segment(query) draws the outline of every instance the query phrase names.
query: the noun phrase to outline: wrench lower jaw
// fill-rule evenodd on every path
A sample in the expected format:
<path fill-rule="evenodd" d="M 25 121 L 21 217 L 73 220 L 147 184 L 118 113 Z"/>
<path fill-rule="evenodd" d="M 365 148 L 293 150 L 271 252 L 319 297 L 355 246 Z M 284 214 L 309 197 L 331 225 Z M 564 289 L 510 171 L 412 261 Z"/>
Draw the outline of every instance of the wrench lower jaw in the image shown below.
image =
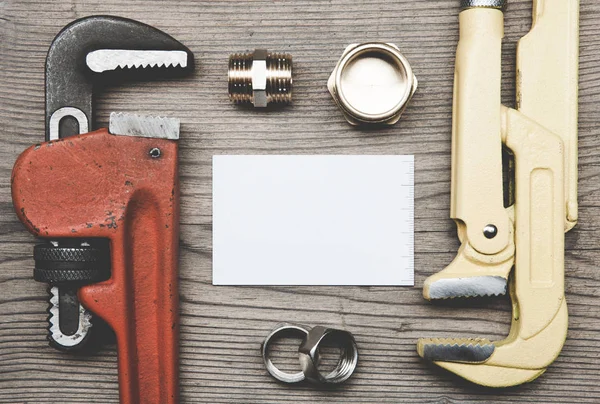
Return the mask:
<path fill-rule="evenodd" d="M 478 253 L 465 241 L 462 245 L 457 255 L 450 265 L 443 270 L 429 277 L 425 281 L 423 289 L 423 297 L 428 300 L 439 300 L 443 299 L 497 296 L 506 294 L 507 289 L 508 277 L 514 262 L 514 244 L 510 244 L 506 249 L 498 254 L 486 256 Z"/>
<path fill-rule="evenodd" d="M 536 334 L 525 338 L 523 323 L 528 320 L 513 313 L 513 321 L 510 333 L 507 338 L 501 341 L 493 342 L 483 339 L 420 339 L 417 348 L 419 355 L 471 382 L 488 387 L 509 387 L 532 381 L 543 373 L 559 355 L 566 339 L 568 324 L 568 312 L 566 302 L 563 298 L 560 307 L 550 322 Z"/>

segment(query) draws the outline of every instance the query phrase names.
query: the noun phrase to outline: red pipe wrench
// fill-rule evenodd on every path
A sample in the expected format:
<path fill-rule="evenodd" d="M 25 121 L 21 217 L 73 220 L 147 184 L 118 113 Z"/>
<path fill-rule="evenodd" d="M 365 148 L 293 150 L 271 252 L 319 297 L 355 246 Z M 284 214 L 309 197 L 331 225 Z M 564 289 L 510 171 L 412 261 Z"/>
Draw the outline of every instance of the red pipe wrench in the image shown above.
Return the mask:
<path fill-rule="evenodd" d="M 51 346 L 67 350 L 84 346 L 93 327 L 92 313 L 107 322 L 117 335 L 120 397 L 122 403 L 178 403 L 178 230 L 179 208 L 178 160 L 179 120 L 112 113 L 109 127 L 88 133 L 74 135 L 74 129 L 85 133 L 92 119 L 92 87 L 108 78 L 143 77 L 174 75 L 189 72 L 193 67 L 193 56 L 189 50 L 165 33 L 135 21 L 115 17 L 97 16 L 78 20 L 63 29 L 55 39 L 48 54 L 46 70 L 47 121 L 46 142 L 29 148 L 18 157 L 12 172 L 12 198 L 17 215 L 31 233 L 47 241 L 34 249 L 35 266 L 34 277 L 50 284 L 52 293 L 49 322 Z M 155 69 L 136 70 L 150 66 Z"/>

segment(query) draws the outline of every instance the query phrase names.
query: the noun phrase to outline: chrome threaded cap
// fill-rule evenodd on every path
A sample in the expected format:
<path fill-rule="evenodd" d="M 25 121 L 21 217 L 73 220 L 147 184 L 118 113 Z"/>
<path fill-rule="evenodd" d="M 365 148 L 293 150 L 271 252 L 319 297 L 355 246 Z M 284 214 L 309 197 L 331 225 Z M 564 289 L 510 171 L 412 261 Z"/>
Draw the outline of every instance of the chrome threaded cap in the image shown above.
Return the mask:
<path fill-rule="evenodd" d="M 328 80 L 328 88 L 334 100 L 342 112 L 347 121 L 352 125 L 371 124 L 379 124 L 392 125 L 398 122 L 409 101 L 415 93 L 418 83 L 416 78 L 408 61 L 400 52 L 399 48 L 395 44 L 378 42 L 371 42 L 360 44 L 352 44 L 346 48 Z"/>
<path fill-rule="evenodd" d="M 228 84 L 229 98 L 236 103 L 251 103 L 256 107 L 266 107 L 269 103 L 284 104 L 291 102 L 293 81 L 292 76 L 292 55 L 283 53 L 271 53 L 263 49 L 256 49 L 253 53 L 237 54 L 232 54 L 229 59 Z"/>
<path fill-rule="evenodd" d="M 502 10 L 506 7 L 507 0 L 461 0 L 461 11 L 472 8 L 490 8 Z"/>

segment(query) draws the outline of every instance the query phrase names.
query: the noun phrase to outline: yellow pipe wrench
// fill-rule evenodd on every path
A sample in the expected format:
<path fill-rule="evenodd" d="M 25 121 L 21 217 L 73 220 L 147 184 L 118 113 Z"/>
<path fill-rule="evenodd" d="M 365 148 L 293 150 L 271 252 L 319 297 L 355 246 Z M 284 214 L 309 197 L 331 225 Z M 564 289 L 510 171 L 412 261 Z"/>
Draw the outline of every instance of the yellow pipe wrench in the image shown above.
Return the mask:
<path fill-rule="evenodd" d="M 513 109 L 501 106 L 501 44 L 503 36 L 503 11 L 507 0 L 462 0 L 459 18 L 460 36 L 456 57 L 453 114 L 451 216 L 457 224 L 459 238 L 462 244 L 455 259 L 443 270 L 425 280 L 423 295 L 428 300 L 496 295 L 510 291 L 513 311 L 511 330 L 506 339 L 494 342 L 479 338 L 427 338 L 419 340 L 417 349 L 420 356 L 472 382 L 491 387 L 512 386 L 531 381 L 541 375 L 560 353 L 567 335 L 568 315 L 564 292 L 564 233 L 572 228 L 577 222 L 577 145 L 579 26 L 579 0 L 533 0 L 533 24 L 530 32 L 519 41 L 517 53 L 517 107 Z M 504 190 L 502 153 L 503 143 L 514 156 L 514 187 Z M 510 193 L 515 202 L 509 206 L 504 199 L 505 193 Z"/>

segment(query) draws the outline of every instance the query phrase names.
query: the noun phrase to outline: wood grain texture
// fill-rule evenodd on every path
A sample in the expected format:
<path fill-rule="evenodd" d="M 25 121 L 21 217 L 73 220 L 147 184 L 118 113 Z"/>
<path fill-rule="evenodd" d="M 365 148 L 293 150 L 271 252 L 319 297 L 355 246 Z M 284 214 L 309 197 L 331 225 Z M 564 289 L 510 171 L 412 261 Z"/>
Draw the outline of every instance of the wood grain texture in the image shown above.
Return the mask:
<path fill-rule="evenodd" d="M 56 352 L 46 344 L 46 286 L 32 281 L 32 238 L 14 216 L 10 196 L 10 170 L 20 151 L 44 138 L 44 60 L 49 44 L 62 27 L 74 19 L 93 14 L 110 14 L 133 18 L 160 28 L 190 47 L 195 54 L 198 68 L 193 78 L 164 82 L 128 84 L 97 94 L 97 127 L 106 125 L 111 110 L 176 116 L 182 119 L 181 162 L 182 198 L 180 278 L 181 282 L 181 393 L 183 402 L 214 403 L 273 403 L 316 402 L 356 403 L 403 402 L 439 403 L 462 402 L 600 402 L 600 125 L 600 3 L 595 0 L 581 0 L 580 119 L 580 223 L 566 237 L 566 283 L 570 317 L 568 340 L 560 357 L 538 381 L 515 388 L 494 391 L 474 386 L 420 360 L 414 348 L 418 336 L 482 336 L 501 340 L 509 330 L 510 309 L 507 300 L 495 300 L 476 306 L 434 306 L 422 300 L 421 287 L 426 277 L 442 269 L 453 258 L 459 245 L 449 216 L 451 112 L 453 65 L 458 33 L 458 0 L 201 1 L 81 0 L 62 1 L 0 0 L 0 243 L 0 402 L 112 403 L 118 401 L 116 351 L 110 346 L 91 356 L 75 357 Z M 211 157 L 216 154 L 416 154 L 415 288 L 371 287 L 212 287 L 211 280 Z M 376 132 L 349 127 L 326 91 L 326 80 L 346 44 L 379 39 L 397 43 L 412 65 L 420 87 L 399 124 Z M 267 375 L 259 355 L 259 344 L 273 326 L 282 321 L 339 326 L 354 333 L 360 348 L 360 363 L 356 375 L 341 388 L 332 390 L 280 385 Z M 228 54 L 260 47 L 293 53 L 295 74 L 294 106 L 268 112 L 236 107 L 228 102 L 226 76 Z M 514 105 L 514 70 L 516 41 L 530 29 L 531 0 L 511 0 L 507 9 L 502 92 L 504 104 Z"/>

